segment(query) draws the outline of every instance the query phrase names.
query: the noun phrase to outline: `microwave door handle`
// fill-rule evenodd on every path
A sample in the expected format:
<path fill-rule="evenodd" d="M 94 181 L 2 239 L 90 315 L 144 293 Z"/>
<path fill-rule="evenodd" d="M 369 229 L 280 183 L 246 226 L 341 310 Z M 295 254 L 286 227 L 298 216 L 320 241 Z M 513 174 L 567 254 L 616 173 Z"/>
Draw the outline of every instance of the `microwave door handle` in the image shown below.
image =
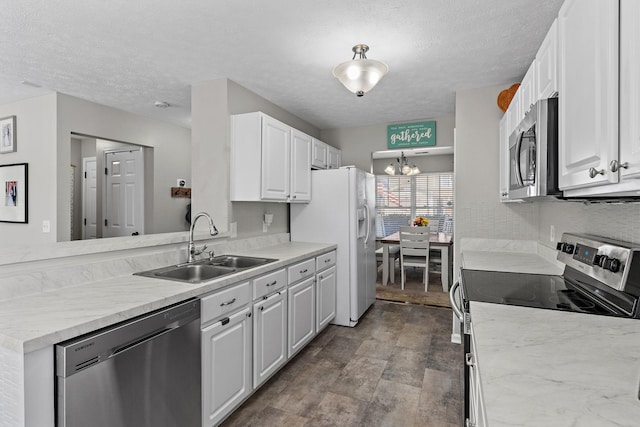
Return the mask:
<path fill-rule="evenodd" d="M 515 161 L 515 166 L 516 178 L 517 182 L 520 187 L 524 187 L 524 183 L 522 178 L 522 174 L 520 162 L 520 153 L 524 132 L 520 132 L 517 139 L 515 151 L 516 158 Z"/>

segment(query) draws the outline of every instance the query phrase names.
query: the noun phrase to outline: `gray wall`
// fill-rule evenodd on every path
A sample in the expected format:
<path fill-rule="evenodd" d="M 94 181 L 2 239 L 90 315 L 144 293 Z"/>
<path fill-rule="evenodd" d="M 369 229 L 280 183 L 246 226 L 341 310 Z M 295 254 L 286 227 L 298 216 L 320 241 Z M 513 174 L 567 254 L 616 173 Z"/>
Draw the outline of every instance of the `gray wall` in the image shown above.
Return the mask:
<path fill-rule="evenodd" d="M 46 244 L 56 241 L 56 136 L 56 94 L 50 94 L 45 96 L 32 98 L 14 103 L 0 106 L 0 117 L 16 115 L 16 125 L 17 152 L 0 155 L 0 164 L 28 163 L 29 170 L 28 201 L 28 224 L 0 223 L 0 248 L 9 248 L 17 246 Z M 42 233 L 42 223 L 45 219 L 51 221 L 51 233 Z M 68 178 L 69 159 L 66 160 L 63 175 Z"/>
<path fill-rule="evenodd" d="M 238 237 L 245 237 L 263 234 L 262 228 L 263 214 L 267 212 L 274 214 L 274 220 L 268 231 L 269 234 L 288 232 L 288 203 L 247 202 L 230 202 L 229 190 L 230 186 L 230 116 L 234 114 L 261 111 L 281 121 L 314 137 L 319 137 L 319 130 L 301 119 L 232 81 L 225 79 L 197 83 L 192 86 L 192 158 L 194 186 L 193 212 L 206 211 L 212 215 L 215 223 L 221 231 L 227 230 L 230 223 L 237 223 Z"/>
<path fill-rule="evenodd" d="M 185 229 L 183 218 L 187 199 L 171 199 L 169 189 L 175 182 L 175 178 L 191 177 L 190 152 L 190 130 L 75 98 L 64 94 L 52 93 L 47 95 L 0 106 L 0 117 L 17 115 L 17 152 L 0 156 L 1 164 L 29 163 L 29 201 L 28 224 L 0 223 L 0 248 L 35 245 L 70 240 L 70 173 L 72 132 L 139 144 L 155 148 L 155 166 L 158 171 L 154 179 L 155 194 L 153 210 L 164 215 L 156 215 L 152 230 L 156 232 L 179 231 Z M 51 221 L 51 233 L 42 233 L 43 220 Z"/>
<path fill-rule="evenodd" d="M 58 241 L 67 241 L 69 236 L 69 199 L 68 180 L 62 166 L 69 164 L 71 133 L 93 136 L 115 141 L 153 147 L 154 162 L 153 187 L 153 204 L 149 206 L 153 215 L 146 226 L 149 233 L 184 231 L 188 228 L 184 218 L 188 199 L 170 197 L 170 188 L 176 185 L 176 178 L 187 178 L 189 187 L 191 179 L 191 130 L 181 127 L 136 115 L 62 94 L 55 94 L 57 101 L 57 163 L 58 167 L 57 180 L 57 209 L 56 213 Z"/>
<path fill-rule="evenodd" d="M 342 165 L 353 165 L 365 171 L 370 171 L 372 163 L 371 152 L 388 150 L 387 145 L 387 123 L 360 127 L 324 130 L 321 131 L 320 139 L 332 146 L 341 149 Z M 446 116 L 433 119 L 419 119 L 402 121 L 405 123 L 430 120 L 436 120 L 436 147 L 454 146 L 454 138 L 455 116 Z M 453 156 L 426 156 L 412 159 L 422 171 L 419 162 L 423 163 L 425 171 L 451 171 L 453 166 Z M 391 160 L 375 161 L 376 167 L 375 173 L 381 173 Z M 402 150 L 397 150 L 399 155 Z M 380 164 L 384 164 L 380 170 Z"/>

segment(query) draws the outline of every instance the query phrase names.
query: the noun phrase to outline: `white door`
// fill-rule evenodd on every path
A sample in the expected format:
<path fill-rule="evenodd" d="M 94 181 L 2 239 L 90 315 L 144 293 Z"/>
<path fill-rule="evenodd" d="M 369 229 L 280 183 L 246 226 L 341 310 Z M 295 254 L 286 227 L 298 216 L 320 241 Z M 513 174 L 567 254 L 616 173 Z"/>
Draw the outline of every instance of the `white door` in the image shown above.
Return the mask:
<path fill-rule="evenodd" d="M 367 243 L 365 247 L 366 271 L 366 300 L 364 312 L 375 302 L 375 296 L 377 272 L 377 265 L 375 255 L 376 246 L 375 241 L 375 175 L 368 173 L 363 173 L 364 177 L 365 191 L 365 203 L 367 207 L 367 219 L 368 223 L 367 236 Z"/>
<path fill-rule="evenodd" d="M 106 179 L 103 212 L 104 225 L 103 230 L 103 237 L 114 237 L 144 234 L 144 179 L 143 152 L 141 147 L 134 147 L 130 149 L 105 152 L 105 171 Z"/>
<path fill-rule="evenodd" d="M 261 166 L 262 170 L 261 191 L 261 198 L 267 200 L 287 200 L 290 194 L 290 180 L 289 176 L 290 172 L 290 150 L 291 128 L 275 119 L 267 116 L 262 116 L 262 127 Z"/>
<path fill-rule="evenodd" d="M 290 183 L 290 201 L 294 202 L 311 201 L 311 137 L 299 131 L 292 129 L 291 138 L 291 160 Z"/>
<path fill-rule="evenodd" d="M 83 214 L 83 239 L 95 239 L 97 236 L 97 184 L 96 158 L 94 157 L 83 158 L 83 200 L 82 204 Z"/>
<path fill-rule="evenodd" d="M 286 289 L 254 304 L 253 315 L 253 387 L 257 387 L 265 381 L 287 361 L 287 298 Z"/>
<path fill-rule="evenodd" d="M 289 337 L 288 342 L 288 356 L 290 357 L 306 345 L 315 335 L 315 277 L 311 277 L 295 285 L 288 288 L 288 316 L 289 324 L 288 333 Z"/>
<path fill-rule="evenodd" d="M 203 394 L 202 398 L 203 426 L 217 426 L 224 417 L 252 391 L 251 380 L 251 361 L 252 323 L 249 317 L 251 313 L 250 307 L 220 321 L 202 330 L 202 362 Z"/>
<path fill-rule="evenodd" d="M 317 313 L 316 332 L 317 333 L 323 329 L 335 317 L 336 311 L 336 285 L 337 281 L 336 276 L 336 267 L 333 266 L 317 275 L 316 288 L 317 286 L 316 299 L 316 309 Z"/>
<path fill-rule="evenodd" d="M 618 174 L 609 172 L 609 161 L 618 158 L 618 17 L 618 1 L 584 0 L 567 0 L 560 9 L 558 20 L 560 54 L 559 101 L 559 188 L 564 190 L 618 182 Z"/>

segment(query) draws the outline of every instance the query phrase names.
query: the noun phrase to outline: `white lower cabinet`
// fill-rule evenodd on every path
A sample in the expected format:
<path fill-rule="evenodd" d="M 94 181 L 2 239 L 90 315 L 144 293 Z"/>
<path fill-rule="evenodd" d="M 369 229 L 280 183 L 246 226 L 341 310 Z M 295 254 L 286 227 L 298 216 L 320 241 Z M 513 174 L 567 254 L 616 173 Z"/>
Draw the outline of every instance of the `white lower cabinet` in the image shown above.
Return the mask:
<path fill-rule="evenodd" d="M 255 303 L 253 307 L 253 386 L 257 388 L 282 366 L 287 360 L 287 292 L 283 290 Z"/>
<path fill-rule="evenodd" d="M 318 333 L 326 327 L 335 317 L 336 313 L 337 283 L 335 262 L 336 264 L 336 251 L 332 251 L 316 257 L 316 333 Z"/>
<path fill-rule="evenodd" d="M 225 317 L 204 328 L 201 333 L 202 347 L 203 426 L 216 426 L 241 402 L 252 392 L 251 370 L 252 350 L 252 333 L 251 310 L 248 306 L 228 317 Z"/>
<path fill-rule="evenodd" d="M 309 342 L 315 335 L 315 277 L 312 276 L 288 288 L 288 313 L 289 317 L 288 352 L 289 357 L 295 354 Z"/>
<path fill-rule="evenodd" d="M 226 287 L 201 298 L 202 388 L 202 426 L 217 426 L 250 395 L 283 366 L 295 354 L 305 346 L 336 316 L 336 251 L 334 250 L 261 275 L 247 281 Z"/>

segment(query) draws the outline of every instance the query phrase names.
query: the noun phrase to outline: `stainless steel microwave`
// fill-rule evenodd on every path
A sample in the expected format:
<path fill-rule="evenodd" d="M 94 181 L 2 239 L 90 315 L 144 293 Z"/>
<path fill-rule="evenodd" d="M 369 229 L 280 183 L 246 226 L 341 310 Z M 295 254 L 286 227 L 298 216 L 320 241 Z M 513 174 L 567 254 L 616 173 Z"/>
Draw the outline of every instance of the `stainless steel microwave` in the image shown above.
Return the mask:
<path fill-rule="evenodd" d="M 509 138 L 509 199 L 516 200 L 525 200 L 538 197 L 561 196 L 561 192 L 558 189 L 558 98 L 550 98 L 541 100 L 534 104 L 514 131 Z"/>

